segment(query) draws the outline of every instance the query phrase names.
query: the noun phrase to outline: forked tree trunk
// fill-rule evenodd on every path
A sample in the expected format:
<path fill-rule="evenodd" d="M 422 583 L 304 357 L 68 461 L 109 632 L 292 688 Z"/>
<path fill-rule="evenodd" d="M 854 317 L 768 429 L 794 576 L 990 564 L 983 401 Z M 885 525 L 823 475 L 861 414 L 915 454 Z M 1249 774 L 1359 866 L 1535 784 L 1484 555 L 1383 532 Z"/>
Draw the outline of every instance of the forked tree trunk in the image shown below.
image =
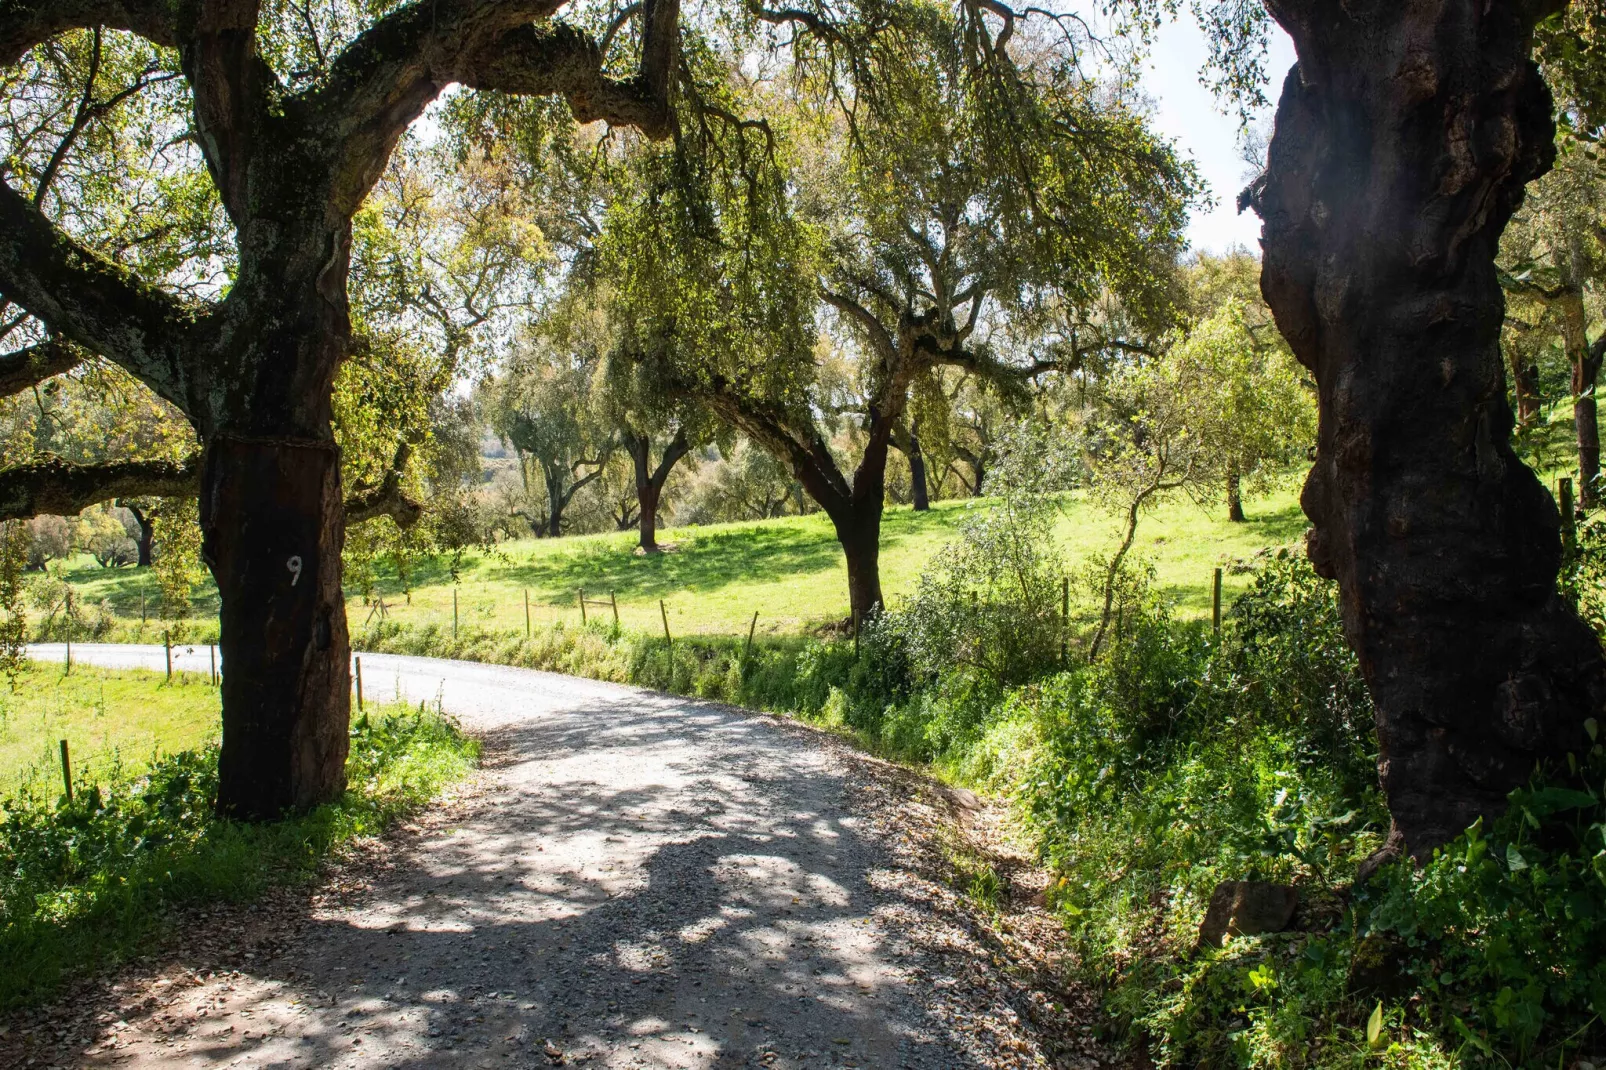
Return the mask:
<path fill-rule="evenodd" d="M 1504 805 L 1508 791 L 1526 781 L 1537 763 L 1565 773 L 1567 753 L 1582 754 L 1589 744 L 1582 725 L 1606 700 L 1606 666 L 1594 635 L 1555 590 L 1560 550 L 1556 505 L 1508 445 L 1512 424 L 1499 345 L 1504 304 L 1493 264 L 1498 241 L 1528 182 L 1549 168 L 1554 154 L 1550 96 L 1528 54 L 1536 5 L 1512 0 L 1268 0 L 1268 9 L 1292 36 L 1300 61 L 1284 84 L 1266 173 L 1248 195 L 1264 220 L 1263 291 L 1286 338 L 1319 385 L 1320 447 L 1302 499 L 1313 525 L 1308 552 L 1318 571 L 1339 581 L 1346 631 L 1376 703 L 1380 774 L 1396 829 L 1418 857 Z"/>
<path fill-rule="evenodd" d="M 267 820 L 338 798 L 343 790 L 349 716 L 349 644 L 341 584 L 343 513 L 338 450 L 333 443 L 243 440 L 218 434 L 207 445 L 200 500 L 204 555 L 215 577 L 220 597 L 220 646 L 224 655 L 222 686 L 223 725 L 218 806 L 221 813 L 244 819 Z"/>
<path fill-rule="evenodd" d="M 659 549 L 656 539 L 657 514 L 663 489 L 674 467 L 689 451 L 689 442 L 684 430 L 679 430 L 667 445 L 655 469 L 651 464 L 651 435 L 643 433 L 626 432 L 623 436 L 625 447 L 632 459 L 639 507 L 639 546 L 645 553 L 658 553 Z"/>

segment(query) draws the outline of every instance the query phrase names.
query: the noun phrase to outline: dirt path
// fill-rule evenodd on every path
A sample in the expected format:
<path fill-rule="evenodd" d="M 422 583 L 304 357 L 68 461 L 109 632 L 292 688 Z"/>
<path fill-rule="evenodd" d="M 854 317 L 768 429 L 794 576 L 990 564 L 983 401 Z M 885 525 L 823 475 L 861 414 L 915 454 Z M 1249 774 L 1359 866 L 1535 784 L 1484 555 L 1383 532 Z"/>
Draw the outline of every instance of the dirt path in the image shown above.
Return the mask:
<path fill-rule="evenodd" d="M 994 814 L 921 778 L 859 754 L 825 733 L 723 706 L 534 671 L 416 658 L 363 655 L 365 695 L 442 704 L 488 742 L 487 769 L 461 794 L 343 866 L 320 893 L 196 921 L 192 936 L 165 956 L 11 1025 L 0 1051 L 54 1065 L 161 1067 L 738 1067 L 957 1067 L 1094 1065 L 1087 1002 L 1056 988 L 1055 923 L 1029 903 L 1036 875 L 983 832 Z M 955 860 L 1005 871 L 1004 909 L 987 912 L 950 889 Z M 162 648 L 74 646 L 81 663 L 160 667 Z M 177 667 L 205 671 L 208 652 L 180 653 Z"/>

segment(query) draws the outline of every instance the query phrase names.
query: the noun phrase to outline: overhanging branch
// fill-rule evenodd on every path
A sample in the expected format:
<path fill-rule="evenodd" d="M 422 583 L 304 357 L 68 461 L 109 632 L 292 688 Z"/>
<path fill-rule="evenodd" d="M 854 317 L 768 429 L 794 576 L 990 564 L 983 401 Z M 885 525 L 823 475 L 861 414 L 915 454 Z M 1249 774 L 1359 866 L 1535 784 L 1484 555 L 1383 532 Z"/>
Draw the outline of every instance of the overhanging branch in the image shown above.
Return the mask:
<path fill-rule="evenodd" d="M 74 241 L 39 212 L 8 184 L 0 181 L 0 293 L 43 322 L 52 333 L 119 364 L 183 410 L 188 406 L 184 352 L 201 311 L 139 278 Z"/>
<path fill-rule="evenodd" d="M 128 461 L 83 465 L 50 456 L 40 461 L 0 471 L 0 520 L 24 519 L 43 514 L 71 516 L 92 505 L 120 497 L 194 497 L 199 491 L 199 460 L 195 456 L 179 461 Z"/>
<path fill-rule="evenodd" d="M 85 359 L 86 354 L 76 347 L 61 341 L 53 339 L 0 356 L 0 397 L 8 397 L 26 390 L 45 380 L 73 369 Z"/>
<path fill-rule="evenodd" d="M 12 66 L 31 48 L 67 30 L 97 26 L 130 31 L 159 45 L 172 47 L 178 44 L 170 0 L 0 0 L 0 66 Z"/>

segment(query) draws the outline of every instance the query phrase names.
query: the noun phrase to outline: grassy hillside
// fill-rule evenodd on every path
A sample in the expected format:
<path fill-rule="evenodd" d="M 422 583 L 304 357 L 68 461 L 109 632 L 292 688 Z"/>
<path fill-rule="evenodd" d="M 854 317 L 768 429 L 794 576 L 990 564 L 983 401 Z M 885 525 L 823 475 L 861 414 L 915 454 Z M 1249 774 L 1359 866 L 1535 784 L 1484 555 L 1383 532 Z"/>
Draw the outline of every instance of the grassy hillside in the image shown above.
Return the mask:
<path fill-rule="evenodd" d="M 465 626 L 522 631 L 525 622 L 524 597 L 528 591 L 533 626 L 579 619 L 575 590 L 584 586 L 588 598 L 617 597 L 623 625 L 655 631 L 662 629 L 658 600 L 664 600 L 674 634 L 745 632 L 756 610 L 761 634 L 786 634 L 847 615 L 845 565 L 826 516 L 817 514 L 769 521 L 671 529 L 662 535 L 673 551 L 652 557 L 634 554 L 634 533 L 508 542 L 489 554 L 470 554 L 456 586 L 459 620 Z M 1142 520 L 1136 550 L 1156 563 L 1159 585 L 1189 616 L 1209 613 L 1209 585 L 1213 568 L 1298 538 L 1307 525 L 1297 505 L 1297 482 L 1248 505 L 1249 523 L 1229 524 L 1220 505 L 1207 511 L 1186 501 L 1172 503 Z M 889 509 L 883 523 L 882 575 L 885 593 L 892 602 L 912 590 L 921 571 L 944 544 L 954 538 L 964 515 L 986 502 L 940 502 L 924 515 L 902 506 Z M 139 569 L 103 570 L 83 556 L 68 573 L 88 603 L 108 600 L 119 618 L 138 623 L 142 590 L 148 592 L 151 615 L 156 604 L 154 582 Z M 380 585 L 391 621 L 451 626 L 454 588 L 443 563 L 420 569 L 409 601 L 393 580 Z M 1056 533 L 1069 563 L 1076 568 L 1091 554 L 1111 550 L 1117 539 L 1116 519 L 1077 498 L 1067 500 Z M 374 610 L 353 597 L 349 611 L 353 631 L 360 630 Z M 215 611 L 215 596 L 208 587 L 198 599 L 204 615 Z M 1230 595 L 1247 581 L 1230 574 L 1225 582 Z M 159 638 L 159 626 L 152 624 L 145 636 Z M 609 609 L 593 607 L 588 612 L 610 614 Z"/>

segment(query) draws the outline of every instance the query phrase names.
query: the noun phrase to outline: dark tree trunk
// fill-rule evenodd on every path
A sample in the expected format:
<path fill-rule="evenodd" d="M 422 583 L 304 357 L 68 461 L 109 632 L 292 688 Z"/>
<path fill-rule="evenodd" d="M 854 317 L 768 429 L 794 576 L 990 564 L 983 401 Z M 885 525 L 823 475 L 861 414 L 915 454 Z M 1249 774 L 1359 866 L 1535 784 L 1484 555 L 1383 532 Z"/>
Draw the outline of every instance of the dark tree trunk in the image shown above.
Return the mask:
<path fill-rule="evenodd" d="M 656 537 L 657 514 L 663 489 L 674 467 L 689 451 L 689 443 L 684 430 L 679 430 L 666 447 L 656 468 L 651 465 L 651 435 L 628 432 L 623 436 L 626 450 L 632 458 L 639 506 L 639 547 L 646 553 L 659 553 Z"/>
<path fill-rule="evenodd" d="M 1574 280 L 1561 299 L 1564 343 L 1570 363 L 1578 469 L 1578 504 L 1583 508 L 1592 508 L 1598 503 L 1600 471 L 1600 442 L 1597 406 L 1595 395 L 1601 363 L 1601 354 L 1588 344 L 1582 291 Z"/>
<path fill-rule="evenodd" d="M 1229 521 L 1237 523 L 1247 522 L 1242 503 L 1241 478 L 1236 468 L 1231 468 L 1227 476 L 1227 500 Z"/>
<path fill-rule="evenodd" d="M 1511 422 L 1499 345 L 1504 306 L 1493 263 L 1499 237 L 1530 181 L 1549 168 L 1554 153 L 1550 96 L 1528 56 L 1535 5 L 1509 0 L 1354 0 L 1344 5 L 1297 0 L 1268 0 L 1268 8 L 1294 39 L 1300 62 L 1283 85 L 1267 172 L 1247 194 L 1264 220 L 1263 291 L 1286 338 L 1319 385 L 1319 450 L 1302 499 L 1313 525 L 1308 552 L 1319 573 L 1338 579 L 1346 629 L 1376 703 L 1381 778 L 1398 833 L 1417 856 L 1504 807 L 1506 795 L 1540 764 L 1565 770 L 1565 756 L 1588 748 L 1583 722 L 1606 700 L 1606 669 L 1597 639 L 1554 588 L 1560 555 L 1556 505 L 1508 445 Z"/>
<path fill-rule="evenodd" d="M 548 514 L 545 526 L 546 537 L 557 538 L 562 537 L 562 516 L 569 497 L 564 493 L 561 469 L 543 462 L 548 496 Z"/>
<path fill-rule="evenodd" d="M 913 511 L 927 511 L 930 507 L 926 465 L 917 434 L 911 430 L 909 437 L 909 447 L 907 454 L 911 478 L 913 507 Z"/>
<path fill-rule="evenodd" d="M 639 510 L 637 523 L 638 529 L 638 546 L 647 553 L 659 553 L 659 547 L 656 541 L 656 522 L 662 487 L 646 483 L 638 484 L 638 494 Z"/>
<path fill-rule="evenodd" d="M 879 572 L 879 538 L 881 511 L 862 508 L 853 510 L 841 520 L 832 518 L 846 561 L 850 601 L 851 620 L 856 629 L 883 603 Z"/>
<path fill-rule="evenodd" d="M 338 451 L 332 442 L 275 442 L 218 435 L 207 446 L 200 503 L 205 557 L 217 581 L 220 599 L 220 645 L 224 658 L 222 685 L 223 726 L 218 805 L 220 812 L 243 819 L 266 820 L 338 798 L 343 790 L 349 714 L 348 637 L 341 583 L 343 514 Z"/>
<path fill-rule="evenodd" d="M 1530 428 L 1535 424 L 1540 414 L 1539 376 L 1538 366 L 1520 354 L 1513 354 L 1512 363 L 1513 384 L 1517 405 L 1517 423 L 1520 428 Z"/>
<path fill-rule="evenodd" d="M 136 540 L 137 552 L 137 567 L 151 567 L 154 532 L 153 524 L 140 507 L 131 504 L 124 505 L 133 517 L 139 530 L 139 535 Z"/>
<path fill-rule="evenodd" d="M 1578 501 L 1581 508 L 1592 508 L 1598 504 L 1601 453 L 1595 385 L 1592 381 L 1583 392 L 1575 394 L 1574 417 L 1579 469 L 1578 482 L 1579 492 Z"/>

